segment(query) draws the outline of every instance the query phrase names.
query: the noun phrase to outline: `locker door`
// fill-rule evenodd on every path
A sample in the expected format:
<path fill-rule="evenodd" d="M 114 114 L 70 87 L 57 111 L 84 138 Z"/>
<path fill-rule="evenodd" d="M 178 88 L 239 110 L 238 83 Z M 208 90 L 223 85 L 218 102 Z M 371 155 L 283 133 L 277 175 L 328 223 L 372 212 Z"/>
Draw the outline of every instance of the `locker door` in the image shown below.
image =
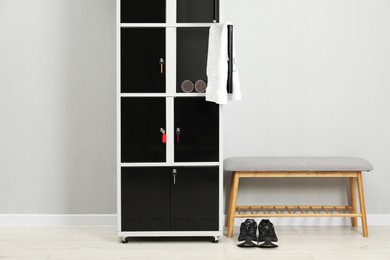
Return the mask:
<path fill-rule="evenodd" d="M 204 97 L 176 97 L 174 100 L 174 130 L 176 131 L 175 135 L 174 158 L 176 162 L 208 162 L 213 161 L 215 162 L 219 160 L 219 107 L 217 104 L 205 101 Z"/>
<path fill-rule="evenodd" d="M 219 21 L 219 0 L 177 0 L 177 23 L 202 23 L 213 22 L 213 20 Z"/>
<path fill-rule="evenodd" d="M 165 28 L 121 28 L 121 93 L 161 93 L 165 92 Z"/>
<path fill-rule="evenodd" d="M 165 20 L 166 12 L 166 0 L 121 0 L 121 23 L 165 23 L 166 19 Z"/>
<path fill-rule="evenodd" d="M 166 129 L 166 113 L 165 98 L 157 97 L 121 97 L 121 162 L 166 162 L 166 144 L 162 142 L 162 134 L 160 131 L 161 128 Z"/>
<path fill-rule="evenodd" d="M 183 92 L 181 88 L 181 84 L 186 80 L 190 80 L 194 83 L 199 80 L 207 81 L 206 69 L 207 63 L 208 44 L 209 28 L 177 28 L 177 92 Z"/>
<path fill-rule="evenodd" d="M 218 167 L 179 167 L 171 169 L 171 230 L 176 231 L 195 231 L 218 230 L 219 224 L 219 202 Z M 176 170 L 175 180 L 173 180 L 173 171 Z"/>
<path fill-rule="evenodd" d="M 121 223 L 122 221 L 121 230 L 124 231 L 166 231 L 170 229 L 170 180 L 167 168 L 159 167 L 129 167 L 125 168 L 122 168 L 121 177 Z"/>

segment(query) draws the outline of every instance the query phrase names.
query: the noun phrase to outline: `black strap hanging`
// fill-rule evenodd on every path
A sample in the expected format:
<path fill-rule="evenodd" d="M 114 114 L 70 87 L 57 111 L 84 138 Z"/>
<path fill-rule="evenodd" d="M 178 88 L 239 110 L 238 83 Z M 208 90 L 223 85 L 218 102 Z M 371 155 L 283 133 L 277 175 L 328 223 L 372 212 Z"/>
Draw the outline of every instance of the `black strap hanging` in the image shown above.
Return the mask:
<path fill-rule="evenodd" d="M 228 68 L 227 87 L 227 91 L 228 93 L 232 93 L 233 91 L 233 61 L 234 63 L 233 56 L 233 25 L 229 25 L 227 26 L 228 38 Z"/>

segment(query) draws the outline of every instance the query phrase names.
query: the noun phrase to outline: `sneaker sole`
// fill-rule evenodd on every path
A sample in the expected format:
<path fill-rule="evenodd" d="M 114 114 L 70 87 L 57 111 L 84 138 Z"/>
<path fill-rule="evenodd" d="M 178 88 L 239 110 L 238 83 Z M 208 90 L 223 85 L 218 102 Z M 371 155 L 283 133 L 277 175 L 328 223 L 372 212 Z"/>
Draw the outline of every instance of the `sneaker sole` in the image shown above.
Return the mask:
<path fill-rule="evenodd" d="M 279 246 L 278 242 L 276 242 L 272 241 L 268 239 L 263 242 L 258 242 L 258 246 L 261 248 L 272 248 L 277 247 Z"/>
<path fill-rule="evenodd" d="M 247 238 L 247 239 L 243 241 L 239 241 L 237 242 L 237 246 L 242 247 L 257 247 L 257 241 L 254 241 L 249 238 Z"/>

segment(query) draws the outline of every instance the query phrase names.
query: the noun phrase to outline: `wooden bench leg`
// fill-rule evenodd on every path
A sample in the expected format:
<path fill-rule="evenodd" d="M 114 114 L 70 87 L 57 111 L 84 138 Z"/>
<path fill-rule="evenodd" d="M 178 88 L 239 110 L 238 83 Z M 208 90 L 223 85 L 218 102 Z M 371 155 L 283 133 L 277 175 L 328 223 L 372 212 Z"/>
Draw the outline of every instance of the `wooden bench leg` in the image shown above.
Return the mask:
<path fill-rule="evenodd" d="M 359 195 L 360 213 L 362 214 L 361 219 L 362 219 L 362 223 L 363 237 L 368 237 L 368 231 L 366 213 L 365 204 L 363 186 L 362 180 L 362 176 L 361 172 L 359 172 L 357 177 L 358 191 Z"/>
<path fill-rule="evenodd" d="M 229 206 L 227 221 L 227 226 L 228 230 L 227 233 L 227 237 L 231 238 L 233 235 L 234 222 L 234 218 L 236 207 L 237 198 L 239 181 L 239 173 L 237 172 L 233 172 L 232 175 L 232 179 L 230 195 Z"/>
<path fill-rule="evenodd" d="M 234 182 L 234 172 L 232 172 L 231 179 L 230 192 L 229 197 L 229 201 L 228 205 L 227 214 L 226 220 L 225 227 L 229 227 L 230 221 L 230 215 L 232 200 L 232 194 Z"/>
<path fill-rule="evenodd" d="M 356 193 L 354 177 L 350 177 L 350 197 L 351 202 L 350 204 L 352 208 L 352 213 L 356 214 L 357 213 L 356 204 Z M 357 217 L 352 217 L 351 220 L 352 227 L 356 227 L 358 226 Z"/>

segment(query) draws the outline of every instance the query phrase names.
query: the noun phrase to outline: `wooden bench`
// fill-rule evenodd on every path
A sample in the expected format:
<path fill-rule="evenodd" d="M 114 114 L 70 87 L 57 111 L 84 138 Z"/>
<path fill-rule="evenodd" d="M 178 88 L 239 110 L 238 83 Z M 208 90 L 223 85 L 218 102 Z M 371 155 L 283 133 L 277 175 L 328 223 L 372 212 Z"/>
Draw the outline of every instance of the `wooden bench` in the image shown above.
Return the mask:
<path fill-rule="evenodd" d="M 363 188 L 362 171 L 373 171 L 373 166 L 367 161 L 361 158 L 349 157 L 235 157 L 224 160 L 224 170 L 232 172 L 230 197 L 226 225 L 228 229 L 227 236 L 233 237 L 234 218 L 250 218 L 289 217 L 350 217 L 353 228 L 358 226 L 357 218 L 361 217 L 363 236 L 368 238 L 368 232 Z M 350 194 L 350 201 L 348 205 L 237 205 L 237 199 L 239 183 L 241 178 L 303 178 L 321 177 L 333 177 L 349 178 L 350 188 L 348 189 Z M 360 213 L 357 212 L 356 201 L 355 178 L 357 181 L 360 209 Z"/>

